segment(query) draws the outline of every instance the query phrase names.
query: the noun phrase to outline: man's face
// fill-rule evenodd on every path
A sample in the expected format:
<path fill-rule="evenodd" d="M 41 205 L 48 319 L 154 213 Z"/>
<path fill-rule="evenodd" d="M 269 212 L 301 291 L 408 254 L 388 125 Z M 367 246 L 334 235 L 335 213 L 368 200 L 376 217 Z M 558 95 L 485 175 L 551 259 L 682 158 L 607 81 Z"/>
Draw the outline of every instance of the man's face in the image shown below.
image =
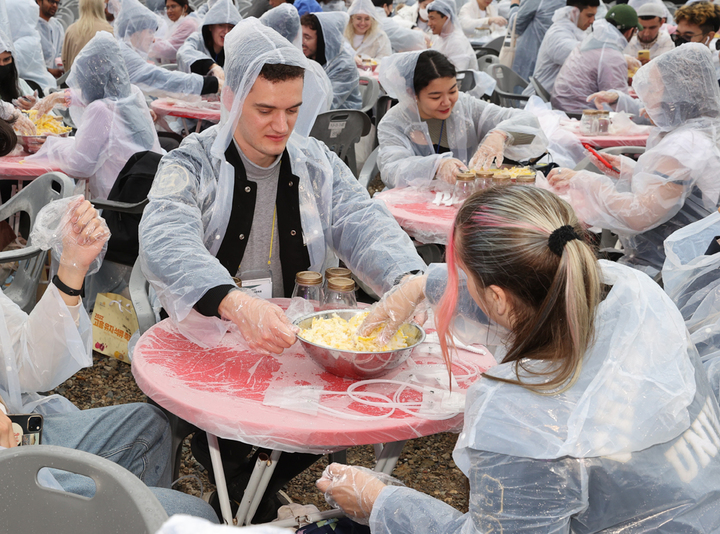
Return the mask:
<path fill-rule="evenodd" d="M 393 3 L 388 3 L 383 5 L 383 8 L 385 12 L 388 17 L 391 16 L 391 15 L 393 11 Z"/>
<path fill-rule="evenodd" d="M 40 13 L 43 18 L 49 18 L 55 16 L 61 0 L 38 0 L 38 4 L 40 9 Z"/>
<path fill-rule="evenodd" d="M 217 24 L 211 25 L 209 27 L 213 40 L 213 44 L 215 48 L 215 52 L 217 53 L 223 48 L 224 44 L 225 36 L 233 29 L 234 25 L 230 24 Z"/>
<path fill-rule="evenodd" d="M 436 11 L 431 11 L 428 15 L 428 25 L 434 35 L 440 35 L 443 27 L 447 19 L 448 18 Z"/>
<path fill-rule="evenodd" d="M 651 44 L 657 39 L 660 28 L 665 21 L 665 18 L 655 17 L 647 19 L 641 19 L 640 23 L 644 29 L 638 32 L 638 39 L 640 43 L 644 43 Z"/>
<path fill-rule="evenodd" d="M 592 25 L 595 19 L 597 13 L 598 7 L 596 6 L 589 6 L 580 11 L 580 12 L 577 24 L 578 28 L 584 31 Z"/>
<path fill-rule="evenodd" d="M 316 54 L 317 50 L 317 33 L 318 32 L 307 26 L 302 26 L 302 49 L 305 56 L 311 59 L 315 59 Z"/>
<path fill-rule="evenodd" d="M 267 167 L 283 152 L 296 122 L 300 105 L 302 105 L 303 77 L 273 83 L 262 77 L 258 77 L 244 102 L 234 137 L 246 157 L 258 166 Z"/>
<path fill-rule="evenodd" d="M 682 20 L 678 22 L 675 34 L 679 35 L 688 42 L 697 42 L 705 44 L 707 46 L 712 39 L 712 34 L 706 35 L 698 24 L 692 24 L 685 20 Z"/>
<path fill-rule="evenodd" d="M 476 0 L 479 8 L 484 11 L 485 10 L 486 10 L 488 6 L 492 3 L 492 0 Z"/>

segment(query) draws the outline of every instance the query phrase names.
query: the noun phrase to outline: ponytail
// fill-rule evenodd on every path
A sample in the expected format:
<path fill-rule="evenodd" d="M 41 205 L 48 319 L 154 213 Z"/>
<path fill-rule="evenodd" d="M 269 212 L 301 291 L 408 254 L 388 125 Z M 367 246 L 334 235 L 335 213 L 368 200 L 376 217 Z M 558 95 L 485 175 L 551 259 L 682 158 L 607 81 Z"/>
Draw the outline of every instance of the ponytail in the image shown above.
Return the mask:
<path fill-rule="evenodd" d="M 553 194 L 535 187 L 514 185 L 509 187 L 493 188 L 473 195 L 461 207 L 454 223 L 452 239 L 447 250 L 448 283 L 437 313 L 437 327 L 444 359 L 448 367 L 451 360 L 449 346 L 452 342 L 450 328 L 457 300 L 459 276 L 457 270 L 458 259 L 467 269 L 467 276 L 473 280 L 478 288 L 486 288 L 492 285 L 502 288 L 509 296 L 511 307 L 511 330 L 507 353 L 502 363 L 514 362 L 515 379 L 505 379 L 486 374 L 487 378 L 522 386 L 539 393 L 555 394 L 569 388 L 579 376 L 584 355 L 593 342 L 595 313 L 600 300 L 600 279 L 599 266 L 591 248 L 585 241 L 586 234 L 569 205 Z M 524 365 L 530 360 L 541 360 L 549 364 L 542 370 Z M 540 378 L 529 383 L 527 378 Z"/>

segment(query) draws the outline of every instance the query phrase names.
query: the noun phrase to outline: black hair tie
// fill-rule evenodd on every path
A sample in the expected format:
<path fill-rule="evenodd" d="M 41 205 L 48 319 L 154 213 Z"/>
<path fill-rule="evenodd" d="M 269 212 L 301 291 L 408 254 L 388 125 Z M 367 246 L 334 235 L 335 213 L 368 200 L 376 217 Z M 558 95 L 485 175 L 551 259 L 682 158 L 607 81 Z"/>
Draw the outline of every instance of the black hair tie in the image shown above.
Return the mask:
<path fill-rule="evenodd" d="M 548 245 L 551 251 L 558 256 L 562 257 L 566 243 L 576 239 L 581 240 L 580 236 L 575 231 L 571 225 L 565 225 L 553 231 L 548 240 Z"/>

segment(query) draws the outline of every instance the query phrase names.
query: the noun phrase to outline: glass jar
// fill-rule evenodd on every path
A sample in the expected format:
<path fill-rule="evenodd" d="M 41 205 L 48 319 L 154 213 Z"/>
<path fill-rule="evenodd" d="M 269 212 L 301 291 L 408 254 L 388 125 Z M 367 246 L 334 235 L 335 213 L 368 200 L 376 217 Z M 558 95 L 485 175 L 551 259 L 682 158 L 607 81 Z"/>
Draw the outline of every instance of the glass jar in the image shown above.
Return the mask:
<path fill-rule="evenodd" d="M 352 274 L 350 270 L 346 268 L 342 267 L 335 267 L 333 268 L 327 268 L 325 271 L 325 277 L 323 285 L 323 290 L 327 289 L 327 285 L 329 280 L 333 278 L 343 278 L 350 279 L 352 278 Z"/>
<path fill-rule="evenodd" d="M 492 186 L 504 186 L 512 184 L 512 178 L 509 172 L 505 171 L 499 171 L 494 173 L 492 180 Z"/>
<path fill-rule="evenodd" d="M 475 192 L 475 174 L 471 172 L 466 173 L 459 173 L 456 177 L 456 181 L 453 192 L 452 202 L 459 204 L 463 202 Z"/>
<path fill-rule="evenodd" d="M 312 271 L 301 271 L 296 274 L 295 286 L 292 295 L 293 298 L 298 297 L 317 303 L 321 303 L 323 292 L 322 286 L 323 278 L 320 273 Z"/>
<path fill-rule="evenodd" d="M 516 183 L 522 185 L 535 185 L 536 175 L 535 171 L 528 169 L 520 172 L 516 177 Z"/>
<path fill-rule="evenodd" d="M 352 309 L 357 308 L 357 302 L 355 292 L 355 283 L 353 279 L 335 277 L 327 281 L 327 287 L 323 294 L 321 310 L 336 309 Z"/>
<path fill-rule="evenodd" d="M 609 111 L 588 109 L 583 111 L 581 122 L 581 133 L 584 135 L 594 136 L 599 135 L 605 135 L 609 133 L 610 119 Z"/>
<path fill-rule="evenodd" d="M 494 174 L 492 171 L 475 171 L 475 190 L 478 191 L 491 187 L 492 183 L 492 179 Z"/>

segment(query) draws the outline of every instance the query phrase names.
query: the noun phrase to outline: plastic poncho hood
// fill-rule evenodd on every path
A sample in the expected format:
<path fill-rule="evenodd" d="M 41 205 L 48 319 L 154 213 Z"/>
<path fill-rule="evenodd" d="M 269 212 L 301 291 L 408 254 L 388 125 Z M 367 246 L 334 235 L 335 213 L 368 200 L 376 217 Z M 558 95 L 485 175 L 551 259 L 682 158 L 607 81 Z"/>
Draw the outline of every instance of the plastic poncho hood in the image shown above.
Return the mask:
<path fill-rule="evenodd" d="M 144 30 L 150 30 L 154 36 L 159 27 L 159 20 L 156 14 L 136 0 L 123 0 L 122 7 L 114 26 L 114 33 L 117 38 L 129 43 L 133 35 Z"/>
<path fill-rule="evenodd" d="M 120 48 L 117 42 L 109 32 L 101 31 L 96 34 L 82 50 L 76 58 L 66 83 L 82 100 L 86 106 L 94 101 L 107 98 L 118 100 L 130 96 L 131 92 L 131 85 L 125 64 L 120 54 Z"/>
<path fill-rule="evenodd" d="M 236 25 L 243 19 L 235 5 L 231 0 L 217 0 L 214 4 L 208 11 L 203 20 L 202 27 L 218 24 L 229 24 Z"/>
<path fill-rule="evenodd" d="M 595 323 L 595 342 L 584 356 L 580 377 L 567 391 L 555 395 L 541 396 L 526 389 L 489 380 L 481 380 L 471 387 L 467 397 L 465 427 L 458 440 L 454 456 L 460 469 L 469 469 L 466 448 L 536 459 L 553 459 L 565 456 L 584 458 L 630 453 L 672 440 L 686 430 L 691 423 L 688 408 L 693 400 L 696 388 L 692 359 L 696 353 L 681 316 L 666 294 L 647 276 L 631 268 L 601 260 L 603 282 L 613 287 L 598 308 Z M 500 364 L 489 371 L 491 375 L 514 379 L 514 364 Z M 536 371 L 544 368 L 541 361 L 525 363 Z M 522 377 L 525 382 L 542 379 Z"/>
<path fill-rule="evenodd" d="M 592 26 L 592 31 L 583 41 L 581 45 L 581 51 L 585 51 L 603 48 L 607 46 L 612 47 L 622 52 L 628 43 L 622 33 L 614 26 L 604 19 L 600 19 L 595 21 Z"/>
<path fill-rule="evenodd" d="M 294 8 L 292 4 L 284 3 L 267 11 L 259 18 L 260 22 L 273 29 L 294 45 L 297 49 L 302 49 L 302 34 L 301 30 L 300 17 L 296 8 Z"/>
<path fill-rule="evenodd" d="M 0 28 L 0 53 L 5 52 L 9 52 L 14 55 L 14 49 L 12 41 L 4 31 Z"/>
<path fill-rule="evenodd" d="M 688 43 L 659 56 L 637 71 L 633 81 L 633 86 L 645 106 L 646 111 L 657 127 L 666 132 L 692 120 L 702 119 L 713 120 L 720 127 L 720 89 L 717 82 L 711 51 L 705 46 L 698 43 Z"/>
<path fill-rule="evenodd" d="M 347 12 L 348 16 L 362 14 L 370 16 L 378 22 L 381 22 L 375 7 L 371 0 L 353 0 L 353 1 Z"/>
<path fill-rule="evenodd" d="M 318 20 L 322 30 L 325 47 L 326 68 L 343 54 L 344 48 L 344 31 L 349 21 L 349 17 L 347 13 L 343 12 L 329 12 L 327 13 L 314 13 Z"/>
<path fill-rule="evenodd" d="M 557 10 L 554 14 L 552 18 L 552 22 L 555 23 L 566 20 L 570 22 L 574 25 L 578 32 L 585 33 L 577 27 L 577 23 L 579 19 L 580 11 L 577 7 L 573 6 L 567 6 Z"/>
<path fill-rule="evenodd" d="M 39 7 L 34 0 L 10 0 L 4 3 L 8 19 L 13 21 L 8 27 L 8 35 L 12 40 L 12 46 L 14 47 L 13 60 L 15 62 L 19 77 L 37 83 L 43 90 L 56 87 L 56 80 L 47 70 L 43 54 L 40 35 L 37 29 L 37 23 L 39 16 Z"/>
<path fill-rule="evenodd" d="M 320 25 L 324 42 L 324 52 L 325 62 L 321 65 L 332 83 L 333 93 L 333 109 L 359 109 L 362 105 L 362 100 L 359 90 L 359 74 L 353 56 L 345 47 L 344 30 L 350 20 L 346 12 L 329 12 L 327 13 L 313 13 Z"/>
<path fill-rule="evenodd" d="M 458 27 L 456 9 L 456 4 L 450 0 L 435 0 L 427 5 L 427 11 L 437 11 L 448 18 L 442 28 L 440 36 L 445 37 L 451 34 Z"/>

